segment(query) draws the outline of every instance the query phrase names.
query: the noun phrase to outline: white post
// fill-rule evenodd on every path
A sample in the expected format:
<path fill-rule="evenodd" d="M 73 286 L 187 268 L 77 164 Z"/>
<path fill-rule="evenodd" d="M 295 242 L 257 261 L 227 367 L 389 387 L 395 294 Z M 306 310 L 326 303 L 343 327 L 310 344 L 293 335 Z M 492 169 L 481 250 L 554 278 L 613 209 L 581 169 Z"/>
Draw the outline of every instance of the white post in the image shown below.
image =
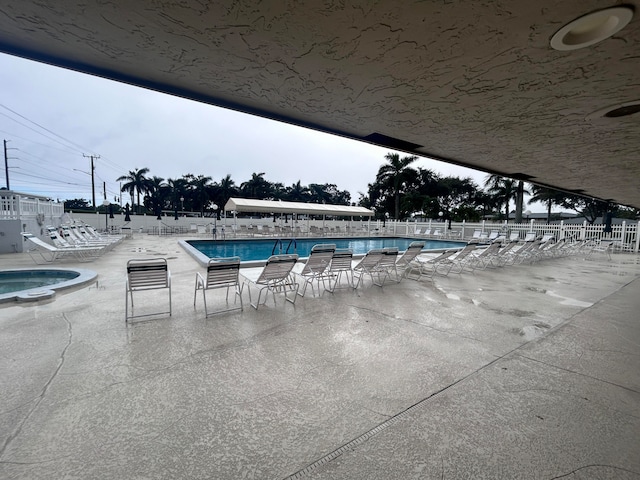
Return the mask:
<path fill-rule="evenodd" d="M 586 232 L 587 224 L 586 219 L 583 223 L 583 226 L 581 232 L 581 240 L 585 240 L 586 236 Z"/>
<path fill-rule="evenodd" d="M 559 239 L 557 240 L 564 239 L 565 235 L 564 226 L 564 220 L 561 220 L 560 224 L 560 228 L 558 238 Z"/>
<path fill-rule="evenodd" d="M 640 247 L 640 221 L 639 221 L 636 226 L 636 239 L 634 251 L 636 254 L 639 253 Z"/>
<path fill-rule="evenodd" d="M 621 233 L 621 249 L 626 242 L 626 220 L 622 222 Z"/>
<path fill-rule="evenodd" d="M 485 226 L 486 220 L 482 220 L 481 233 L 484 233 L 485 231 Z"/>

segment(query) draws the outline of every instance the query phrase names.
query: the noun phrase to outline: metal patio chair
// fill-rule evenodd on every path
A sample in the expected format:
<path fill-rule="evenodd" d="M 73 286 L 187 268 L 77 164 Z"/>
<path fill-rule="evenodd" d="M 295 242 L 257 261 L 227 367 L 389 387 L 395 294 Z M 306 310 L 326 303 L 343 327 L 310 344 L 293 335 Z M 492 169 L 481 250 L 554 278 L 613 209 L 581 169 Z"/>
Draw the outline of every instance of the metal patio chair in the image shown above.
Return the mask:
<path fill-rule="evenodd" d="M 242 286 L 239 280 L 240 262 L 240 257 L 215 258 L 208 261 L 206 276 L 201 275 L 200 272 L 196 272 L 195 286 L 194 291 L 194 309 L 196 305 L 196 298 L 198 290 L 202 291 L 205 313 L 205 318 L 211 315 L 236 310 L 243 310 L 242 293 Z M 206 293 L 207 290 L 221 289 L 226 287 L 226 296 L 227 308 L 216 310 L 210 313 L 208 311 Z M 234 307 L 228 307 L 228 301 L 229 289 L 234 287 Z M 235 306 L 238 296 L 240 299 L 240 307 Z"/>
<path fill-rule="evenodd" d="M 131 319 L 155 315 L 159 315 L 168 313 L 170 317 L 172 313 L 171 294 L 171 275 L 165 258 L 153 258 L 151 259 L 132 259 L 127 262 L 127 270 L 125 300 L 125 323 Z M 133 293 L 156 289 L 168 289 L 169 299 L 169 310 L 161 312 L 148 313 L 140 315 L 133 315 L 134 306 Z M 131 315 L 129 315 L 129 299 L 131 302 Z"/>

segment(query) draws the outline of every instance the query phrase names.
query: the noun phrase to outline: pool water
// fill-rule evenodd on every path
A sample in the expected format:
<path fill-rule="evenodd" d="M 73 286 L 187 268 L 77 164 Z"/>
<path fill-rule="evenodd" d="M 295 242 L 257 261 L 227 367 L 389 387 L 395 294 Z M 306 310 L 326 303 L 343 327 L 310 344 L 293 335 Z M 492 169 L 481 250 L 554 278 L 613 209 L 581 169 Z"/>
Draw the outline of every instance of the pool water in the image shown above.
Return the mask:
<path fill-rule="evenodd" d="M 80 277 L 80 273 L 75 271 L 55 270 L 35 270 L 5 271 L 0 271 L 0 294 L 4 294 L 29 289 L 53 285 Z"/>
<path fill-rule="evenodd" d="M 403 251 L 417 239 L 394 237 L 377 237 L 373 238 L 315 238 L 293 239 L 227 240 L 189 240 L 185 242 L 205 256 L 210 258 L 221 257 L 239 256 L 243 262 L 252 261 L 265 261 L 273 254 L 296 253 L 301 257 L 308 257 L 313 246 L 322 243 L 336 244 L 337 249 L 351 249 L 355 255 L 363 255 L 374 248 L 398 247 L 399 251 Z M 424 250 L 433 250 L 455 248 L 461 248 L 465 242 L 434 240 L 424 240 L 425 244 Z"/>

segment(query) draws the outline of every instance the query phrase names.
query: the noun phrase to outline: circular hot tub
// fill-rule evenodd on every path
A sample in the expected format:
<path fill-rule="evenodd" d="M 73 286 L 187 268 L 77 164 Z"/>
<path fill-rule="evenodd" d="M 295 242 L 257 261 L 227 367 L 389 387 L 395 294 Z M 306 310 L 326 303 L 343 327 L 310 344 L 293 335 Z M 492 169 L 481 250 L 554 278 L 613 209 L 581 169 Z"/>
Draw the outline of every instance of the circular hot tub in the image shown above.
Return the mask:
<path fill-rule="evenodd" d="M 15 301 L 27 302 L 52 298 L 56 291 L 84 286 L 96 282 L 97 272 L 85 269 L 45 268 L 26 268 L 20 269 L 0 270 L 0 303 Z"/>

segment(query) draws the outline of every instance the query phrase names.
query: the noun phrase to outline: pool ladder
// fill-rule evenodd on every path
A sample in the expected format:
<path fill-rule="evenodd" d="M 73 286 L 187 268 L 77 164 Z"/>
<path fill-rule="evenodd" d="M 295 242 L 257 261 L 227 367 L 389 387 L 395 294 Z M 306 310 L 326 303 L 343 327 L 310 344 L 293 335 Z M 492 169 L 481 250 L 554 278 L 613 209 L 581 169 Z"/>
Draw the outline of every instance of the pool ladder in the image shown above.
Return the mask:
<path fill-rule="evenodd" d="M 287 245 L 286 249 L 284 249 L 284 243 L 282 239 L 278 239 L 276 240 L 272 249 L 271 255 L 280 254 L 288 254 L 290 253 L 290 249 L 293 245 L 293 250 L 291 253 L 297 253 L 297 242 L 295 238 L 292 238 Z"/>

